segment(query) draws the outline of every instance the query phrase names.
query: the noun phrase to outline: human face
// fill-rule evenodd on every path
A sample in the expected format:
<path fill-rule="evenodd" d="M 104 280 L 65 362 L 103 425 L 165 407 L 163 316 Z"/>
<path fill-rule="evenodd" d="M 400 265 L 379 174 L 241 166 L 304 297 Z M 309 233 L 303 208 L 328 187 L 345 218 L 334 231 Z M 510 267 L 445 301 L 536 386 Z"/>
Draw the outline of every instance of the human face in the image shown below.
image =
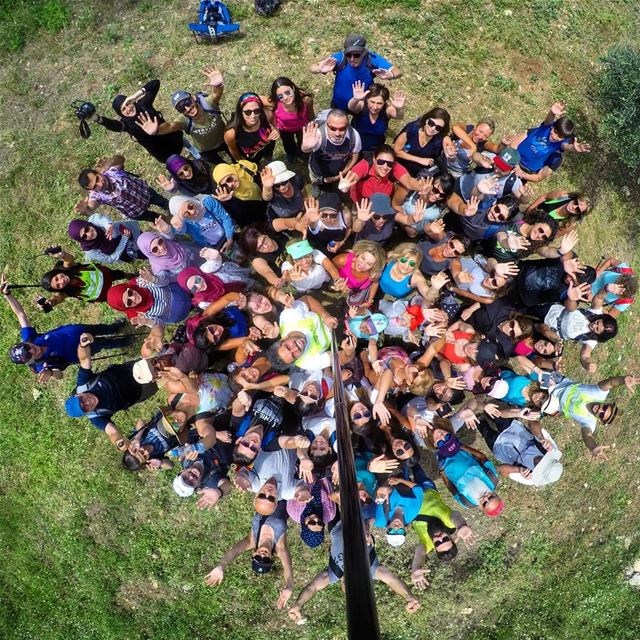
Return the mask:
<path fill-rule="evenodd" d="M 424 127 L 424 131 L 427 136 L 432 137 L 437 135 L 441 133 L 444 128 L 445 124 L 444 120 L 437 118 L 428 118 L 426 122 Z"/>
<path fill-rule="evenodd" d="M 97 408 L 98 404 L 98 398 L 95 394 L 87 392 L 83 392 L 85 393 L 78 394 L 80 407 L 84 413 L 92 412 Z"/>
<path fill-rule="evenodd" d="M 333 144 L 341 144 L 345 139 L 348 126 L 348 118 L 341 116 L 333 115 L 328 118 L 326 123 L 327 131 L 327 136 Z"/>
<path fill-rule="evenodd" d="M 549 135 L 549 140 L 554 143 L 557 142 L 564 140 L 564 139 L 565 138 L 558 134 L 558 133 L 555 129 L 553 127 Z"/>
<path fill-rule="evenodd" d="M 191 97 L 187 98 L 176 105 L 176 109 L 181 113 L 190 118 L 194 118 L 198 113 L 198 106 L 195 100 Z"/>
<path fill-rule="evenodd" d="M 347 61 L 350 66 L 355 67 L 360 66 L 362 60 L 363 54 L 362 52 L 353 51 L 344 54 Z"/>
<path fill-rule="evenodd" d="M 97 231 L 92 225 L 88 225 L 81 228 L 80 233 L 80 237 L 81 241 L 90 241 L 94 240 L 97 236 Z"/>
<path fill-rule="evenodd" d="M 376 258 L 371 252 L 366 251 L 356 257 L 354 263 L 356 271 L 361 272 L 367 272 L 371 270 L 376 264 Z"/>
<path fill-rule="evenodd" d="M 196 206 L 194 202 L 189 200 L 182 204 L 179 210 L 180 215 L 185 218 L 192 218 L 196 213 Z"/>
<path fill-rule="evenodd" d="M 126 288 L 123 293 L 122 298 L 122 303 L 125 308 L 132 308 L 137 306 L 142 303 L 142 298 L 141 294 L 137 291 L 131 288 Z"/>
<path fill-rule="evenodd" d="M 435 396 L 440 400 L 445 402 L 449 402 L 453 395 L 453 391 L 449 388 L 445 382 L 435 382 L 432 388 Z"/>
<path fill-rule="evenodd" d="M 254 501 L 254 506 L 258 507 L 260 505 L 269 509 L 270 507 L 273 511 L 277 503 L 277 481 L 272 477 L 264 483 L 258 492 Z"/>
<path fill-rule="evenodd" d="M 444 190 L 442 188 L 441 182 L 439 179 L 434 181 L 431 192 L 428 197 L 428 201 L 431 203 L 435 203 L 441 200 L 445 194 Z"/>
<path fill-rule="evenodd" d="M 479 344 L 476 342 L 470 342 L 463 346 L 463 352 L 467 360 L 475 361 L 477 356 Z"/>
<path fill-rule="evenodd" d="M 153 256 L 157 257 L 161 257 L 167 254 L 167 249 L 165 240 L 161 237 L 157 236 L 150 242 L 149 247 L 149 251 Z"/>
<path fill-rule="evenodd" d="M 555 347 L 553 343 L 548 340 L 543 339 L 539 339 L 534 343 L 533 347 L 536 352 L 541 355 L 546 356 L 553 355 L 555 352 Z"/>
<path fill-rule="evenodd" d="M 507 277 L 502 276 L 495 274 L 485 277 L 482 281 L 482 285 L 485 289 L 490 290 L 496 290 L 500 288 L 505 285 L 507 281 Z"/>
<path fill-rule="evenodd" d="M 611 418 L 611 416 L 614 410 L 614 405 L 606 403 L 591 403 L 589 408 L 592 414 L 601 421 L 606 424 Z"/>
<path fill-rule="evenodd" d="M 184 470 L 181 474 L 183 481 L 191 487 L 195 487 L 199 485 L 202 477 L 202 470 L 199 464 L 195 464 Z"/>
<path fill-rule="evenodd" d="M 385 102 L 381 96 L 374 96 L 376 97 L 371 97 L 367 99 L 367 103 L 368 109 L 371 114 L 375 115 L 381 112 L 385 104 Z"/>
<path fill-rule="evenodd" d="M 567 211 L 572 214 L 577 215 L 583 215 L 589 210 L 589 205 L 586 200 L 582 199 L 572 200 L 567 204 Z"/>
<path fill-rule="evenodd" d="M 294 263 L 300 267 L 303 272 L 308 272 L 311 267 L 313 262 L 313 257 L 311 253 L 300 258 L 294 260 Z"/>
<path fill-rule="evenodd" d="M 443 249 L 443 255 L 448 258 L 457 257 L 463 254 L 465 249 L 463 243 L 456 239 L 450 239 Z"/>
<path fill-rule="evenodd" d="M 536 408 L 540 408 L 543 404 L 546 398 L 546 393 L 542 391 L 535 391 L 531 396 L 531 402 Z"/>
<path fill-rule="evenodd" d="M 261 446 L 262 434 L 260 431 L 253 431 L 249 430 L 246 434 L 236 440 L 236 445 L 238 453 L 251 459 L 255 458 L 260 450 Z"/>
<path fill-rule="evenodd" d="M 242 112 L 244 121 L 246 125 L 250 127 L 254 127 L 258 125 L 260 121 L 260 116 L 263 111 L 261 106 L 258 102 L 254 101 L 250 101 L 242 105 Z"/>
<path fill-rule="evenodd" d="M 188 278 L 186 282 L 187 289 L 192 293 L 197 293 L 206 290 L 206 283 L 204 279 L 199 275 L 195 275 Z"/>
<path fill-rule="evenodd" d="M 237 375 L 237 378 L 245 381 L 251 383 L 257 382 L 260 376 L 260 371 L 255 367 L 247 367 L 240 370 Z"/>
<path fill-rule="evenodd" d="M 443 429 L 436 427 L 433 431 L 433 438 L 434 442 L 437 446 L 439 442 L 446 442 L 451 438 L 451 434 L 447 431 Z"/>
<path fill-rule="evenodd" d="M 292 332 L 282 341 L 278 350 L 278 354 L 284 362 L 290 364 L 302 355 L 306 347 L 307 341 L 306 336 L 300 332 Z"/>
<path fill-rule="evenodd" d="M 443 553 L 450 550 L 454 544 L 452 539 L 446 532 L 442 531 L 438 531 L 437 533 L 433 534 L 432 539 L 435 549 L 437 553 Z"/>
<path fill-rule="evenodd" d="M 416 256 L 412 254 L 407 254 L 399 258 L 396 263 L 398 272 L 403 275 L 407 275 L 413 272 L 416 268 L 418 264 L 417 261 Z"/>
<path fill-rule="evenodd" d="M 375 172 L 378 178 L 386 178 L 392 171 L 395 164 L 395 160 L 390 154 L 386 153 L 380 153 L 375 159 L 374 165 L 375 167 Z"/>
<path fill-rule="evenodd" d="M 258 314 L 265 314 L 269 313 L 273 310 L 273 306 L 270 300 L 265 296 L 261 294 L 255 293 L 251 293 L 248 298 L 248 306 L 251 312 Z"/>
<path fill-rule="evenodd" d="M 313 514 L 306 517 L 305 519 L 305 523 L 308 528 L 312 531 L 317 532 L 324 530 L 324 524 L 320 517 L 315 514 Z"/>
<path fill-rule="evenodd" d="M 50 282 L 51 288 L 58 291 L 63 289 L 69 284 L 70 280 L 69 276 L 63 273 L 59 273 L 54 275 Z"/>
<path fill-rule="evenodd" d="M 507 220 L 509 216 L 509 209 L 506 205 L 502 204 L 494 204 L 490 209 L 487 217 L 490 221 L 495 222 L 503 222 Z"/>
<path fill-rule="evenodd" d="M 550 226 L 545 223 L 539 223 L 532 226 L 530 230 L 529 236 L 531 240 L 535 241 L 546 240 L 550 239 L 552 235 L 552 231 Z"/>
<path fill-rule="evenodd" d="M 495 493 L 490 492 L 483 495 L 479 500 L 479 504 L 483 512 L 485 513 L 494 511 L 500 504 L 500 499 Z"/>
<path fill-rule="evenodd" d="M 239 187 L 240 181 L 238 177 L 234 175 L 227 175 L 220 180 L 219 185 L 220 186 L 229 190 L 233 191 Z"/>
<path fill-rule="evenodd" d="M 597 335 L 601 335 L 607 332 L 604 323 L 601 318 L 590 323 L 589 327 L 591 331 Z"/>
<path fill-rule="evenodd" d="M 480 123 L 472 130 L 471 135 L 472 141 L 476 144 L 487 141 L 493 132 L 488 124 L 484 123 Z"/>
<path fill-rule="evenodd" d="M 29 363 L 40 358 L 44 355 L 46 351 L 45 347 L 40 346 L 32 343 L 26 342 L 25 346 L 30 355 Z"/>
<path fill-rule="evenodd" d="M 258 253 L 271 253 L 277 249 L 277 243 L 266 235 L 261 234 L 257 236 L 256 248 Z"/>
<path fill-rule="evenodd" d="M 125 117 L 129 117 L 130 118 L 136 116 L 136 110 L 135 105 L 131 102 L 126 102 L 122 104 L 120 110 L 121 114 Z"/>
<path fill-rule="evenodd" d="M 350 420 L 354 426 L 362 426 L 366 424 L 370 421 L 371 415 L 371 411 L 361 402 L 356 402 L 350 409 Z"/>
<path fill-rule="evenodd" d="M 513 319 L 503 321 L 499 326 L 500 330 L 504 333 L 511 338 L 517 338 L 521 336 L 523 332 L 522 329 L 517 320 Z"/>
<path fill-rule="evenodd" d="M 410 442 L 397 438 L 392 439 L 392 450 L 396 458 L 400 460 L 404 460 L 412 457 L 414 453 L 414 450 Z"/>
<path fill-rule="evenodd" d="M 86 189 L 96 191 L 103 191 L 108 187 L 109 183 L 108 178 L 102 174 L 97 172 L 91 172 L 87 177 L 87 185 Z"/>
<path fill-rule="evenodd" d="M 295 99 L 294 91 L 292 87 L 284 85 L 285 86 L 278 87 L 276 91 L 276 99 L 280 102 L 285 106 L 289 106 L 293 104 Z"/>
<path fill-rule="evenodd" d="M 183 180 L 190 180 L 193 176 L 193 171 L 191 165 L 186 162 L 176 173 L 177 177 Z"/>
<path fill-rule="evenodd" d="M 340 225 L 339 216 L 339 212 L 334 209 L 320 209 L 320 215 L 321 219 L 325 227 L 331 228 L 335 228 Z"/>
<path fill-rule="evenodd" d="M 216 345 L 219 341 L 223 333 L 224 329 L 221 325 L 215 324 L 211 324 L 207 326 L 205 331 L 207 339 L 211 344 Z"/>
<path fill-rule="evenodd" d="M 322 436 L 317 436 L 311 444 L 308 450 L 316 455 L 320 456 L 328 454 L 330 450 L 330 446 L 326 438 Z"/>

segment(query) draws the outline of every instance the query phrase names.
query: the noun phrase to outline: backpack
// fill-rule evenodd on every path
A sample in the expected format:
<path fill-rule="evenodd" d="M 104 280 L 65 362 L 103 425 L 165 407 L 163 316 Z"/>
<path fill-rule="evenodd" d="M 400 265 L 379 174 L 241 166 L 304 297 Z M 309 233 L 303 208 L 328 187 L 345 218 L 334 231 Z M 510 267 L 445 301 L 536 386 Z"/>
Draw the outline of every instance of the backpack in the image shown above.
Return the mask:
<path fill-rule="evenodd" d="M 198 103 L 205 113 L 216 115 L 219 115 L 222 119 L 223 122 L 226 126 L 227 122 L 222 111 L 217 107 L 213 107 L 208 104 L 205 99 L 209 95 L 202 92 L 196 92 L 196 99 Z M 186 116 L 187 120 L 187 125 L 186 129 L 187 133 L 191 133 L 193 126 L 193 119 Z"/>
<path fill-rule="evenodd" d="M 91 382 L 77 386 L 74 391 L 72 395 L 76 395 L 87 392 L 91 393 L 100 383 L 100 377 L 96 376 Z M 84 414 L 88 419 L 95 418 L 101 416 L 108 415 L 112 415 L 112 411 L 108 409 L 101 409 L 99 408 L 94 411 Z"/>
<path fill-rule="evenodd" d="M 264 17 L 268 17 L 272 15 L 276 12 L 280 5 L 282 0 L 255 0 L 254 5 L 256 14 Z"/>

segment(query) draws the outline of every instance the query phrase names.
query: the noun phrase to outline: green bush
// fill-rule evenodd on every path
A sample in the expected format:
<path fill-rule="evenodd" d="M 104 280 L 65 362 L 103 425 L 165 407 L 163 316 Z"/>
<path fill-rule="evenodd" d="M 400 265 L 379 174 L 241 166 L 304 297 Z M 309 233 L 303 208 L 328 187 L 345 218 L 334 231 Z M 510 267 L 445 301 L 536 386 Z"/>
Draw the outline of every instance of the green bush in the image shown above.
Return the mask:
<path fill-rule="evenodd" d="M 15 51 L 21 49 L 26 43 L 28 38 L 32 38 L 35 32 L 42 29 L 50 33 L 58 32 L 68 24 L 71 16 L 67 0 L 0 0 L 0 48 L 9 51 Z"/>
<path fill-rule="evenodd" d="M 595 89 L 595 99 L 602 113 L 600 124 L 601 134 L 605 144 L 615 153 L 621 163 L 632 170 L 640 167 L 640 50 L 629 45 L 616 45 L 601 59 L 602 69 L 596 78 Z"/>

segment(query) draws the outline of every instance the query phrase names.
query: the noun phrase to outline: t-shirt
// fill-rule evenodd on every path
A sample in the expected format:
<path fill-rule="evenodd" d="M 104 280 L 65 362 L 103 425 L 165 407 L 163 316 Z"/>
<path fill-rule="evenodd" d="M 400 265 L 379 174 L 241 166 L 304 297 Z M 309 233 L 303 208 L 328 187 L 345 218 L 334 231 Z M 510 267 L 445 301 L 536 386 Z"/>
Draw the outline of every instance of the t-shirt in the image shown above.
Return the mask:
<path fill-rule="evenodd" d="M 506 395 L 501 399 L 505 402 L 520 407 L 526 406 L 527 402 L 522 393 L 525 388 L 531 383 L 533 379 L 538 379 L 534 375 L 528 376 L 519 375 L 510 370 L 506 370 L 500 373 L 500 378 L 508 383 L 508 390 Z"/>
<path fill-rule="evenodd" d="M 479 211 L 483 211 L 487 209 L 497 200 L 521 189 L 522 185 L 522 181 L 512 173 L 504 174 L 499 174 L 496 172 L 489 172 L 485 173 L 478 171 L 472 171 L 462 176 L 459 181 L 459 192 L 465 202 L 469 202 L 474 187 L 484 179 L 490 177 L 498 180 L 498 188 L 496 194 L 480 194 L 480 201 Z M 492 158 L 497 154 L 486 153 L 482 155 Z"/>
<path fill-rule="evenodd" d="M 202 118 L 196 121 L 183 114 L 179 114 L 175 120 L 185 132 L 189 134 L 195 147 L 199 151 L 206 151 L 218 148 L 223 144 L 224 138 L 225 124 L 221 112 L 211 96 L 206 96 L 202 94 L 197 94 L 198 99 L 203 110 Z"/>
<path fill-rule="evenodd" d="M 523 423 L 517 420 L 513 420 L 507 429 L 506 429 L 499 434 L 493 446 L 492 451 L 497 460 L 505 464 L 520 465 L 532 470 L 535 468 L 535 459 L 544 456 L 545 451 L 537 441 L 533 434 L 529 431 Z"/>
<path fill-rule="evenodd" d="M 258 545 L 261 527 L 266 525 L 272 528 L 274 534 L 273 543 L 274 547 L 282 536 L 286 533 L 288 516 L 286 509 L 286 501 L 280 501 L 275 510 L 271 515 L 264 516 L 257 513 L 253 516 L 251 527 L 256 546 Z"/>
<path fill-rule="evenodd" d="M 526 138 L 520 143 L 517 149 L 520 155 L 520 165 L 527 170 L 532 172 L 536 172 L 546 166 L 554 170 L 558 168 L 562 161 L 562 144 L 572 142 L 573 137 L 552 142 L 549 137 L 555 122 L 549 125 L 542 123 L 539 127 L 528 129 Z"/>
<path fill-rule="evenodd" d="M 537 260 L 526 260 L 519 263 L 519 271 L 516 281 L 517 294 L 523 306 L 533 306 L 543 304 L 552 304 L 565 299 L 567 294 L 568 286 L 564 281 L 565 273 L 563 263 L 560 258 L 550 258 Z"/>
<path fill-rule="evenodd" d="M 101 415 L 89 418 L 93 425 L 101 430 L 105 429 L 111 418 L 112 414 L 130 407 L 136 403 L 141 398 L 141 385 L 134 380 L 133 373 L 134 361 L 122 364 L 114 365 L 99 373 L 80 367 L 77 376 L 77 386 L 90 384 L 97 380 L 96 384 L 88 391 L 97 396 L 98 400 L 97 410 L 101 412 Z"/>
<path fill-rule="evenodd" d="M 298 331 L 304 334 L 306 338 L 305 350 L 294 364 L 301 369 L 312 370 L 323 369 L 330 366 L 331 358 L 328 352 L 331 347 L 331 338 L 329 330 L 319 315 L 311 311 L 304 302 L 296 301 L 291 307 L 283 310 L 279 318 L 280 335 L 283 339 L 292 332 Z"/>
<path fill-rule="evenodd" d="M 495 485 L 491 477 L 487 475 L 485 468 L 497 475 L 495 467 L 489 460 L 483 465 L 473 456 L 465 450 L 460 450 L 453 456 L 439 460 L 440 467 L 459 493 L 453 496 L 456 501 L 466 508 L 461 496 L 471 503 L 477 506 L 482 495 L 495 489 Z"/>
<path fill-rule="evenodd" d="M 219 483 L 224 479 L 228 479 L 228 473 L 229 467 L 232 462 L 232 445 L 218 441 L 214 446 L 200 453 L 195 461 L 185 460 L 183 463 L 183 469 L 187 469 L 197 463 L 203 464 L 202 477 L 200 486 L 204 488 L 218 488 Z M 196 442 L 199 438 L 196 431 L 193 438 Z M 191 441 L 191 434 L 194 430 L 190 434 L 189 440 Z"/>
<path fill-rule="evenodd" d="M 330 530 L 331 541 L 329 565 L 327 569 L 330 584 L 334 584 L 340 580 L 344 573 L 344 545 L 342 520 Z M 374 580 L 379 563 L 373 546 L 369 544 L 367 551 L 370 567 L 370 576 Z"/>
<path fill-rule="evenodd" d="M 620 263 L 616 269 L 604 271 L 598 275 L 592 285 L 592 294 L 595 295 L 610 284 L 615 284 L 620 278 L 625 269 L 631 272 L 630 266 L 626 263 Z M 604 304 L 612 307 L 620 312 L 625 311 L 631 304 L 625 293 L 621 296 L 607 292 L 604 299 Z"/>
<path fill-rule="evenodd" d="M 304 210 L 304 182 L 300 176 L 296 175 L 290 180 L 294 190 L 294 195 L 290 198 L 285 198 L 276 187 L 272 192 L 272 200 L 268 203 L 267 216 L 271 218 L 289 218 L 294 216 Z"/>
<path fill-rule="evenodd" d="M 595 402 L 599 403 L 605 401 L 610 391 L 604 391 L 596 384 L 578 384 L 569 379 L 565 379 L 553 388 L 551 392 L 553 396 L 559 399 L 560 409 L 566 417 L 574 419 L 581 427 L 585 427 L 595 432 L 597 425 L 597 418 L 587 409 L 587 404 Z"/>
<path fill-rule="evenodd" d="M 369 198 L 376 193 L 381 193 L 392 197 L 395 184 L 399 179 L 408 174 L 407 169 L 397 162 L 394 165 L 390 175 L 382 179 L 378 178 L 375 174 L 375 159 L 370 166 L 368 161 L 365 159 L 356 163 L 351 169 L 360 179 L 350 191 L 350 196 L 353 202 L 358 202 L 363 198 Z M 393 179 L 389 179 L 391 175 Z"/>
<path fill-rule="evenodd" d="M 363 82 L 365 87 L 367 87 L 374 82 L 375 77 L 372 72 L 372 68 L 389 69 L 394 65 L 383 57 L 373 52 L 369 52 L 369 63 L 366 56 L 362 57 L 361 64 L 357 67 L 353 67 L 347 62 L 344 67 L 335 72 L 335 78 L 331 105 L 335 108 L 341 109 L 347 112 L 348 102 L 353 96 L 353 92 L 352 85 L 357 81 Z M 337 61 L 336 68 L 340 66 L 344 59 L 344 52 L 340 51 L 331 55 Z"/>
<path fill-rule="evenodd" d="M 382 528 L 386 528 L 396 508 L 402 507 L 404 524 L 407 525 L 415 519 L 419 512 L 422 504 L 424 491 L 420 486 L 416 486 L 410 489 L 404 485 L 399 485 L 398 487 L 394 487 L 389 497 L 388 506 L 388 517 L 385 511 L 385 505 L 376 504 L 375 517 L 374 526 Z"/>
<path fill-rule="evenodd" d="M 450 529 L 455 529 L 455 524 L 451 518 L 452 512 L 451 508 L 443 501 L 438 491 L 434 489 L 428 489 L 424 491 L 423 500 L 419 512 L 419 516 L 426 516 L 436 518 L 441 521 L 444 526 Z M 420 543 L 422 543 L 427 553 L 435 550 L 435 546 L 428 532 L 428 522 L 417 520 L 413 520 L 413 525 Z"/>
<path fill-rule="evenodd" d="M 281 449 L 276 451 L 260 451 L 257 455 L 251 469 L 245 469 L 251 482 L 251 491 L 258 492 L 267 480 L 273 477 L 277 483 L 277 500 L 287 500 L 293 498 L 295 490 L 300 482 L 295 476 L 296 462 L 297 458 L 296 451 L 292 449 Z"/>
<path fill-rule="evenodd" d="M 30 368 L 37 373 L 42 372 L 45 362 L 49 369 L 56 368 L 64 371 L 68 365 L 78 363 L 77 352 L 80 335 L 86 331 L 86 325 L 72 324 L 62 326 L 42 334 L 38 333 L 33 327 L 23 327 L 20 332 L 22 342 L 29 342 L 46 349 L 45 353 L 38 361 L 31 364 Z"/>
<path fill-rule="evenodd" d="M 544 323 L 559 334 L 562 339 L 575 340 L 582 336 L 591 332 L 590 325 L 592 313 L 587 310 L 577 309 L 573 311 L 569 311 L 561 304 L 553 304 L 544 319 Z M 597 346 L 597 340 L 591 339 L 580 339 L 581 342 L 592 348 Z"/>
<path fill-rule="evenodd" d="M 474 278 L 473 282 L 458 282 L 457 287 L 478 296 L 489 297 L 494 297 L 496 293 L 483 287 L 482 283 L 488 274 L 481 268 L 474 259 L 461 257 L 459 260 L 463 269 Z"/>

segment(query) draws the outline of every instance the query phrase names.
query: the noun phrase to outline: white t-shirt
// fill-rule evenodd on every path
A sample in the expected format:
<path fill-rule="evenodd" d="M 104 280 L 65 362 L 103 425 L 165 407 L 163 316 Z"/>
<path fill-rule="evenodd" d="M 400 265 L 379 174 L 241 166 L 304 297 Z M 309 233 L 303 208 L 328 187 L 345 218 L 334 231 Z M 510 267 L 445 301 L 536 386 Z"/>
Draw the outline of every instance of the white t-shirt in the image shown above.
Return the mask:
<path fill-rule="evenodd" d="M 285 338 L 294 331 L 301 332 L 306 338 L 306 344 L 304 352 L 294 363 L 297 367 L 307 370 L 319 370 L 329 367 L 331 363 L 331 357 L 329 351 L 331 347 L 331 338 L 330 331 L 318 314 L 312 312 L 304 302 L 296 301 L 291 308 L 283 309 L 279 320 L 280 334 L 281 338 Z"/>
<path fill-rule="evenodd" d="M 565 313 L 565 307 L 560 304 L 554 304 L 550 308 L 544 319 L 544 323 L 559 334 L 562 339 L 575 340 L 579 336 L 590 332 L 590 321 L 589 316 L 579 309 Z M 582 343 L 594 348 L 599 343 L 595 340 L 581 340 Z"/>
<path fill-rule="evenodd" d="M 327 257 L 321 252 L 315 249 L 312 254 L 313 262 L 307 275 L 303 278 L 299 280 L 292 280 L 291 283 L 298 291 L 304 292 L 313 289 L 317 289 L 321 288 L 323 284 L 331 280 L 330 276 L 322 264 L 323 260 Z M 288 261 L 284 261 L 281 267 L 282 273 L 292 270 L 294 265 Z"/>
<path fill-rule="evenodd" d="M 267 480 L 272 477 L 276 479 L 277 485 L 277 500 L 292 499 L 296 488 L 301 480 L 295 478 L 296 449 L 281 449 L 276 451 L 260 451 L 257 455 L 252 468 L 247 472 L 251 481 L 251 491 L 257 493 Z"/>

